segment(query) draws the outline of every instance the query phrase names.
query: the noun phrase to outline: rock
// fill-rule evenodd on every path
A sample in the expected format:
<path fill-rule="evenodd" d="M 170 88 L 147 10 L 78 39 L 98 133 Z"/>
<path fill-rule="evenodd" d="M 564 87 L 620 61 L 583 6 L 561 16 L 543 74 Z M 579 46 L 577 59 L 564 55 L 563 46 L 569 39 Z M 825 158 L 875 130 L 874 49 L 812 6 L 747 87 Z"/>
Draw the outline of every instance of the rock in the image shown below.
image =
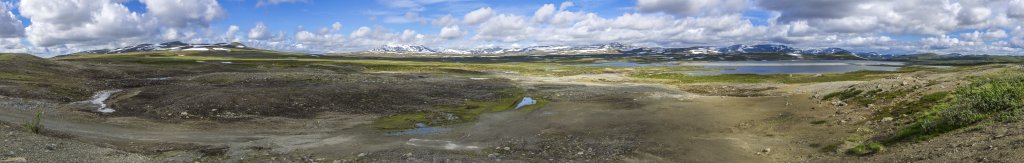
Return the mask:
<path fill-rule="evenodd" d="M 55 144 L 46 144 L 45 149 L 50 150 L 56 150 L 57 145 Z"/>
<path fill-rule="evenodd" d="M 766 148 L 761 151 L 761 152 L 765 154 L 769 154 L 771 152 L 771 148 Z"/>
<path fill-rule="evenodd" d="M 0 162 L 9 163 L 19 163 L 28 162 L 26 158 L 22 157 L 12 157 L 14 158 L 9 158 L 2 161 L 0 161 Z"/>
<path fill-rule="evenodd" d="M 358 157 L 365 157 L 368 155 L 365 153 L 361 153 L 356 156 Z"/>
<path fill-rule="evenodd" d="M 414 156 L 413 153 L 407 153 L 402 156 L 409 158 L 407 157 L 413 157 Z"/>
<path fill-rule="evenodd" d="M 835 106 L 840 106 L 840 107 L 848 105 L 848 104 L 842 101 L 836 101 L 831 103 Z"/>
<path fill-rule="evenodd" d="M 885 117 L 881 119 L 881 122 L 890 122 L 894 120 L 894 118 L 890 117 Z"/>

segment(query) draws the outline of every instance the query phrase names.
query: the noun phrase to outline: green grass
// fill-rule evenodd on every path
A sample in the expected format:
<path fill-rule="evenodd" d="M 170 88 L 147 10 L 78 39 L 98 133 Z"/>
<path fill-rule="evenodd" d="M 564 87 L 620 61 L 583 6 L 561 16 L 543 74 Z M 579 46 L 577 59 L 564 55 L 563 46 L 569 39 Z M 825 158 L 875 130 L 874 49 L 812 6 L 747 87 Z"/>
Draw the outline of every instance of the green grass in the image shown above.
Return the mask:
<path fill-rule="evenodd" d="M 166 66 L 197 65 L 207 63 L 234 62 L 225 66 L 258 67 L 301 67 L 314 64 L 360 66 L 369 72 L 427 73 L 439 73 L 469 75 L 485 75 L 497 72 L 507 72 L 530 75 L 568 76 L 574 75 L 631 72 L 670 72 L 701 69 L 699 67 L 681 66 L 656 66 L 634 67 L 606 66 L 582 66 L 552 62 L 508 62 L 486 63 L 470 63 L 446 62 L 442 59 L 430 58 L 422 60 L 402 60 L 415 58 L 377 58 L 371 59 L 330 56 L 319 56 L 303 55 L 264 51 L 234 51 L 230 52 L 152 52 L 117 54 L 87 55 L 70 56 L 58 58 L 58 60 L 75 61 L 114 62 L 146 64 Z"/>
<path fill-rule="evenodd" d="M 897 117 L 901 115 L 910 115 L 921 112 L 929 110 L 938 104 L 944 103 L 949 98 L 950 92 L 934 92 L 936 93 L 927 94 L 916 100 L 910 101 L 901 101 L 896 104 L 886 108 L 881 109 L 879 112 L 875 113 L 874 119 L 880 119 L 886 117 Z M 898 91 L 901 92 L 907 92 L 905 91 Z"/>
<path fill-rule="evenodd" d="M 873 154 L 883 152 L 885 148 L 883 144 L 876 142 L 869 142 L 867 143 L 863 143 L 853 148 L 847 150 L 846 153 L 852 155 L 857 155 L 861 156 Z"/>
<path fill-rule="evenodd" d="M 1024 113 L 1024 75 L 1016 69 L 1012 69 L 997 75 L 991 75 L 975 79 L 972 84 L 959 88 L 951 94 L 948 101 L 933 105 L 930 109 L 917 113 L 915 122 L 899 131 L 894 135 L 886 140 L 885 143 L 895 143 L 905 141 L 919 141 L 926 140 L 944 133 L 971 126 L 979 122 L 986 121 L 1007 122 L 1020 120 Z M 940 98 L 941 94 L 937 94 L 927 98 L 932 99 Z"/>
<path fill-rule="evenodd" d="M 36 113 L 36 115 L 32 121 L 27 122 L 22 126 L 29 132 L 38 134 L 42 132 L 43 128 L 43 125 L 41 124 L 43 112 L 41 111 Z"/>
<path fill-rule="evenodd" d="M 514 109 L 517 104 L 525 97 L 525 93 L 521 88 L 503 91 L 506 95 L 505 97 L 495 101 L 465 101 L 464 105 L 456 106 L 435 106 L 431 111 L 417 113 L 394 115 L 377 119 L 372 125 L 375 128 L 385 130 L 399 130 L 416 128 L 415 124 L 420 123 L 429 124 L 433 126 L 444 125 L 448 125 L 476 121 L 482 114 L 508 111 Z M 537 102 L 536 104 L 523 107 L 515 111 L 529 112 L 546 104 L 547 100 L 534 98 Z M 459 119 L 452 121 L 437 121 L 438 117 L 444 116 L 448 114 L 455 115 Z"/>
<path fill-rule="evenodd" d="M 881 78 L 880 74 L 889 74 L 894 72 L 884 71 L 878 71 L 862 70 L 852 72 L 815 75 L 807 74 L 772 74 L 768 75 L 750 74 L 730 74 L 703 76 L 695 76 L 682 73 L 635 73 L 630 75 L 631 77 L 640 78 L 660 79 L 669 80 L 678 83 L 785 83 L 789 84 L 796 83 L 809 83 L 822 82 L 845 81 L 850 81 L 867 80 Z"/>

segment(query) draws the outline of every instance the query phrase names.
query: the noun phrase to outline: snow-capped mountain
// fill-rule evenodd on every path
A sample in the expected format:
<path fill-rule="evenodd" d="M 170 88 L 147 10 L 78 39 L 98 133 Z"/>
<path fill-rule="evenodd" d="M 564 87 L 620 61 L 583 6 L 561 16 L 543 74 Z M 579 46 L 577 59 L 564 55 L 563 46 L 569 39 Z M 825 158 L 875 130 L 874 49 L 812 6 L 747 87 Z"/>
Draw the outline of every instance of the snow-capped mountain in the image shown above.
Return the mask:
<path fill-rule="evenodd" d="M 783 45 L 766 44 L 754 45 L 748 45 L 738 44 L 730 46 L 726 47 L 720 48 L 717 50 L 722 53 L 728 54 L 749 53 L 796 53 L 801 51 L 798 49 Z"/>
<path fill-rule="evenodd" d="M 430 48 L 420 45 L 395 45 L 387 44 L 389 45 L 384 45 L 378 48 L 372 49 L 366 52 L 372 53 L 395 54 L 437 54 L 442 52 L 440 51 L 434 50 Z M 456 52 L 458 51 L 453 51 L 449 50 L 449 52 Z"/>
<path fill-rule="evenodd" d="M 632 49 L 633 47 L 617 43 L 610 43 L 608 44 L 576 46 L 535 46 L 523 48 L 509 48 L 493 47 L 465 50 L 438 48 L 430 48 L 420 45 L 395 45 L 389 44 L 363 52 L 364 53 L 395 54 L 501 54 L 505 55 L 518 54 L 611 54 L 618 53 L 623 49 Z"/>
<path fill-rule="evenodd" d="M 226 50 L 226 48 L 246 48 L 246 46 L 240 43 L 235 42 L 233 43 L 200 44 L 190 44 L 177 41 L 172 42 L 168 42 L 157 44 L 142 44 L 131 46 L 113 49 L 104 49 L 94 50 L 79 52 L 79 54 L 111 54 L 126 53 L 137 52 L 160 51 L 192 50 L 200 50 L 204 51 L 209 50 Z"/>
<path fill-rule="evenodd" d="M 809 49 L 800 49 L 783 45 L 769 44 L 749 45 L 745 45 L 739 44 L 717 49 L 720 52 L 726 54 L 754 53 L 787 53 L 791 54 L 814 55 L 820 55 L 843 54 L 851 54 L 853 53 L 845 49 L 837 48 Z"/>
<path fill-rule="evenodd" d="M 816 54 L 820 55 L 829 54 L 851 54 L 853 53 L 849 51 L 844 49 L 838 48 L 825 48 L 823 49 L 811 49 L 803 50 L 799 53 L 804 54 Z"/>

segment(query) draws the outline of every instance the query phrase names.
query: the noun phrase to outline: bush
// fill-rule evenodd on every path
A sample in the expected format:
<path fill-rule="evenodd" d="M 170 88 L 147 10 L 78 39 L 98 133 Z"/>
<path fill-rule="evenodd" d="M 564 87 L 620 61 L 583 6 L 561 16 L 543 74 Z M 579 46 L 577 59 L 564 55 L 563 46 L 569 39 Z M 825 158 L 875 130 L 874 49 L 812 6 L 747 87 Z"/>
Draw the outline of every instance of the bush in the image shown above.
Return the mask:
<path fill-rule="evenodd" d="M 885 141 L 887 144 L 910 139 L 915 140 L 924 140 L 935 136 L 939 134 L 970 126 L 981 121 L 992 120 L 1003 122 L 1015 121 L 1021 119 L 1024 114 L 1024 74 L 1014 74 L 998 77 L 992 77 L 980 80 L 975 80 L 972 84 L 957 89 L 949 101 L 934 105 L 932 109 L 921 113 L 915 123 L 902 129 L 892 137 Z"/>
<path fill-rule="evenodd" d="M 41 112 L 38 112 L 33 120 L 24 124 L 25 129 L 29 131 L 30 132 L 35 133 L 37 134 L 42 132 L 43 126 L 41 123 L 42 116 L 44 112 L 40 111 Z"/>
<path fill-rule="evenodd" d="M 979 80 L 968 86 L 957 90 L 949 107 L 940 112 L 940 117 L 949 124 L 959 126 L 966 126 L 978 122 L 994 115 L 1002 117 L 996 120 L 1008 120 L 1019 114 L 1024 107 L 1024 75 L 1010 75 L 1010 76 L 984 80 Z"/>

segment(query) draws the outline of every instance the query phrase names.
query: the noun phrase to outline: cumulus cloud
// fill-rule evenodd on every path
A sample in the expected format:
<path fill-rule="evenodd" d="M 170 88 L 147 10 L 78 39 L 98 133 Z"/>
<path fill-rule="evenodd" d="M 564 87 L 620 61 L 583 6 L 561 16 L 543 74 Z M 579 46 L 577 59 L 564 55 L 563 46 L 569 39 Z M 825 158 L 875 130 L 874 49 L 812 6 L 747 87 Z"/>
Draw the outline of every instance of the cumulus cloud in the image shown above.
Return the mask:
<path fill-rule="evenodd" d="M 570 7 L 573 7 L 575 4 L 573 2 L 569 1 L 566 1 L 562 3 L 561 4 L 559 8 L 560 11 L 565 10 Z"/>
<path fill-rule="evenodd" d="M 450 26 L 442 28 L 438 36 L 444 39 L 454 39 L 461 38 L 464 34 L 464 33 L 457 24 L 453 26 Z"/>
<path fill-rule="evenodd" d="M 13 4 L 6 2 L 0 2 L 0 38 L 11 38 L 22 37 L 24 34 L 24 28 L 21 20 L 16 17 L 11 10 L 13 9 Z"/>
<path fill-rule="evenodd" d="M 265 40 L 269 39 L 273 37 L 273 35 L 269 30 L 266 25 L 262 22 L 257 22 L 257 23 L 253 28 L 249 30 L 248 35 L 248 39 L 259 40 Z"/>
<path fill-rule="evenodd" d="M 470 25 L 474 25 L 482 23 L 488 20 L 493 16 L 495 15 L 495 12 L 489 7 L 484 7 L 470 12 L 464 16 L 463 22 Z"/>
<path fill-rule="evenodd" d="M 208 27 L 211 22 L 220 19 L 224 18 L 226 14 L 216 0 L 139 0 L 144 4 L 145 4 L 149 14 L 158 18 L 160 23 L 166 26 L 175 27 L 187 27 L 191 26 L 198 27 Z"/>
<path fill-rule="evenodd" d="M 968 41 L 982 42 L 983 41 L 996 39 L 1000 39 L 1008 37 L 1008 35 L 1005 30 L 999 29 L 994 29 L 996 30 L 989 29 L 991 30 L 983 31 L 976 31 L 969 33 L 964 33 L 960 35 L 960 39 L 961 38 Z"/>
<path fill-rule="evenodd" d="M 873 33 L 918 34 L 940 36 L 956 30 L 983 28 L 1012 24 L 1007 15 L 1014 15 L 1014 2 L 1007 0 L 977 1 L 956 1 L 910 0 L 892 1 L 872 0 L 850 1 L 820 0 L 762 0 L 758 2 L 759 7 L 780 13 L 776 20 L 780 23 L 787 23 L 797 21 L 806 21 L 812 26 L 820 27 L 824 32 L 857 33 Z M 1008 11 L 1008 13 L 996 13 L 996 11 Z"/>
<path fill-rule="evenodd" d="M 153 33 L 158 29 L 155 19 L 148 19 L 142 14 L 129 11 L 127 7 L 112 0 L 22 0 L 19 6 L 20 14 L 30 20 L 32 24 L 26 28 L 27 39 L 35 45 L 44 47 L 65 44 L 87 44 L 92 45 L 113 42 L 121 42 L 127 39 L 140 39 Z"/>
<path fill-rule="evenodd" d="M 554 4 L 545 4 L 534 13 L 533 20 L 535 22 L 544 22 L 556 12 Z"/>
<path fill-rule="evenodd" d="M 637 10 L 643 12 L 660 12 L 672 14 L 685 17 L 688 16 L 715 15 L 734 14 L 743 11 L 746 7 L 746 0 L 637 0 Z"/>
<path fill-rule="evenodd" d="M 1008 6 L 1007 13 L 1009 17 L 1021 19 L 1019 18 L 1024 18 L 1024 0 L 1011 0 Z"/>
<path fill-rule="evenodd" d="M 477 35 L 473 38 L 479 40 L 513 42 L 520 41 L 526 38 L 527 30 L 528 26 L 523 16 L 502 14 L 492 18 L 485 22 L 481 23 L 479 28 L 477 30 Z"/>
<path fill-rule="evenodd" d="M 240 29 L 241 28 L 235 25 L 231 25 L 225 33 L 225 37 L 224 35 L 225 41 L 239 41 L 237 40 L 236 39 L 236 35 L 237 33 Z"/>

